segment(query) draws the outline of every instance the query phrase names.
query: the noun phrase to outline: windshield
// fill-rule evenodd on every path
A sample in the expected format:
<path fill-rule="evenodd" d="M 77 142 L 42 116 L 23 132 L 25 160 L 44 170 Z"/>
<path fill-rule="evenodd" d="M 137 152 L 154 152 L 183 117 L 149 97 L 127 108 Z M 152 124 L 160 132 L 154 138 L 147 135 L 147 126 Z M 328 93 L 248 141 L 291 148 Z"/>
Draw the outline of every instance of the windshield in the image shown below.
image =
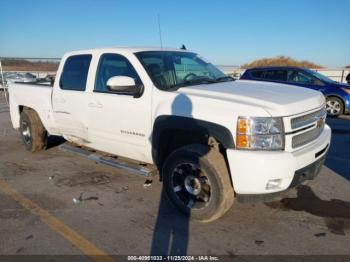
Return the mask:
<path fill-rule="evenodd" d="M 232 78 L 227 76 L 221 71 L 213 65 L 197 55 L 197 54 L 189 52 L 175 51 L 147 51 L 136 53 L 136 55 L 146 70 L 152 80 L 157 87 L 162 90 L 175 90 L 181 87 L 190 85 L 214 83 L 233 80 Z"/>
<path fill-rule="evenodd" d="M 329 78 L 324 75 L 312 70 L 307 70 L 310 74 L 319 79 L 326 82 L 334 82 L 333 80 Z"/>

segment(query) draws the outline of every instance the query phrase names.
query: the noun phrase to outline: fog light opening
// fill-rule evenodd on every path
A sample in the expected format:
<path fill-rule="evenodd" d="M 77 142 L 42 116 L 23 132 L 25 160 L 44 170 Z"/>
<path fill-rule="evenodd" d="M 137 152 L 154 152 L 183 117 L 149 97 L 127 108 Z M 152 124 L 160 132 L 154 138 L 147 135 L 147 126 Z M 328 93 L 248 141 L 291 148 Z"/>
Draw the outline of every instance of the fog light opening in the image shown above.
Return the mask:
<path fill-rule="evenodd" d="M 282 179 L 271 179 L 273 180 L 269 180 L 266 185 L 266 190 L 276 189 L 279 188 L 280 185 L 282 181 Z"/>

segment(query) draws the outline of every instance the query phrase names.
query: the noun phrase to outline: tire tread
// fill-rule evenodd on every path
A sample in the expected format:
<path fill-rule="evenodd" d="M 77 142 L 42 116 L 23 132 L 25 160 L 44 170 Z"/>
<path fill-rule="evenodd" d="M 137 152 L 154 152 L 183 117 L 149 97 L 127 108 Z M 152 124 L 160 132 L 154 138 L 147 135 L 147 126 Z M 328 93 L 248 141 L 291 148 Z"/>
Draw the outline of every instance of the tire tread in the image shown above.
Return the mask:
<path fill-rule="evenodd" d="M 25 117 L 22 114 L 25 114 L 29 120 L 30 124 L 31 133 L 32 139 L 31 147 L 26 147 L 29 151 L 34 152 L 36 152 L 42 150 L 46 148 L 47 140 L 47 132 L 41 121 L 39 116 L 38 115 L 34 110 L 30 109 L 24 109 L 22 113 L 21 114 L 21 117 Z"/>

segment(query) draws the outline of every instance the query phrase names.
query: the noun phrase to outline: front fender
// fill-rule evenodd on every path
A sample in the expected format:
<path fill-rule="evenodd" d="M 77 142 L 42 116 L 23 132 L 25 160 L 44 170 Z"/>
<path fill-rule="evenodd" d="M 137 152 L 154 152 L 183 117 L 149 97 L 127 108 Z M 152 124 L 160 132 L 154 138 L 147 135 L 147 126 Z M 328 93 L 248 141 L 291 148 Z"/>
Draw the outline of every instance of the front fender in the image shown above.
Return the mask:
<path fill-rule="evenodd" d="M 152 135 L 152 156 L 155 163 L 158 163 L 159 156 L 160 140 L 161 134 L 165 131 L 170 130 L 174 130 L 189 131 L 194 133 L 205 134 L 209 136 L 213 137 L 219 142 L 226 148 L 235 148 L 234 141 L 231 131 L 225 127 L 218 124 L 206 121 L 182 116 L 168 115 L 162 115 L 157 117 L 154 123 Z"/>

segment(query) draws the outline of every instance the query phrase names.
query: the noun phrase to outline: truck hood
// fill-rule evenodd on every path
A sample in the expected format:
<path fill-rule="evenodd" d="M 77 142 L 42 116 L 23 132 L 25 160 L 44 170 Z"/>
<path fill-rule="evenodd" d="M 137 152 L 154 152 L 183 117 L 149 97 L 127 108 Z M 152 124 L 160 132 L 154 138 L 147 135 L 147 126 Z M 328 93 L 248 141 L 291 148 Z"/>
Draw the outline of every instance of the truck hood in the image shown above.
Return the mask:
<path fill-rule="evenodd" d="M 205 84 L 180 88 L 177 92 L 192 96 L 199 96 L 221 100 L 231 101 L 235 103 L 239 103 L 261 107 L 272 116 L 287 116 L 301 113 L 320 107 L 325 103 L 325 99 L 322 93 L 310 89 L 289 85 L 274 83 L 253 81 L 241 80 L 233 81 L 211 84 Z"/>

